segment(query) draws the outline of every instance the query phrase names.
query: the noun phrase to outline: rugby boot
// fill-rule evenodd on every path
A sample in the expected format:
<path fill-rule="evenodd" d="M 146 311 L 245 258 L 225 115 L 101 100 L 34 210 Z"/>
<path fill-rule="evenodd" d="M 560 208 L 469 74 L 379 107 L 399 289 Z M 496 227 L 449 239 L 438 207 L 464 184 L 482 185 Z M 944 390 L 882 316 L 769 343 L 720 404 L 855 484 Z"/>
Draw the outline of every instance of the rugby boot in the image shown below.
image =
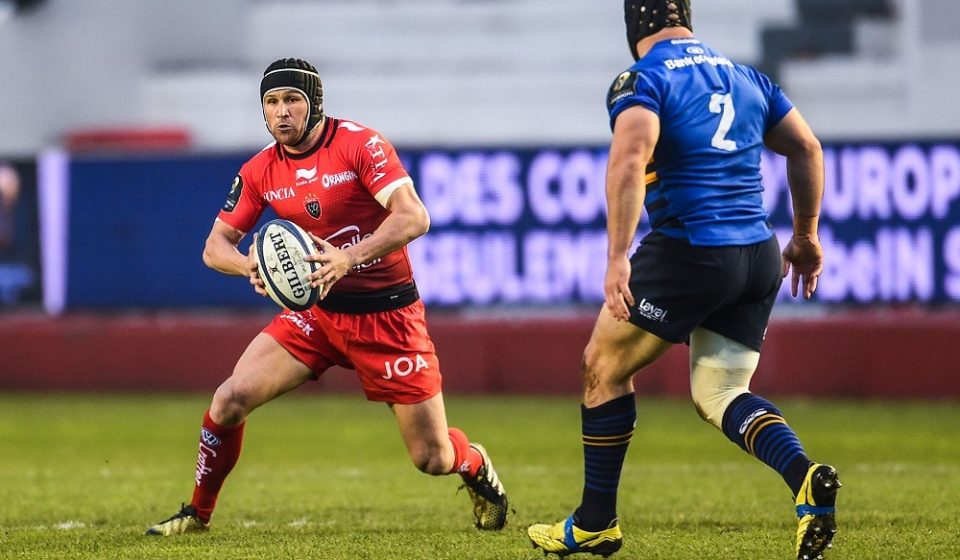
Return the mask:
<path fill-rule="evenodd" d="M 534 547 L 543 550 L 545 555 L 554 553 L 561 557 L 574 553 L 588 553 L 607 557 L 619 550 L 623 543 L 623 537 L 619 526 L 618 519 L 614 519 L 606 529 L 595 532 L 586 531 L 577 527 L 575 518 L 572 514 L 565 520 L 552 525 L 546 524 L 536 524 L 529 527 L 527 533 Z"/>
<path fill-rule="evenodd" d="M 182 504 L 180 511 L 169 518 L 159 522 L 148 529 L 146 535 L 152 535 L 169 536 L 197 532 L 203 532 L 208 530 L 208 525 L 202 521 L 197 516 L 197 511 L 193 505 Z"/>
<path fill-rule="evenodd" d="M 477 450 L 483 458 L 483 464 L 475 476 L 469 479 L 464 479 L 464 484 L 473 503 L 473 511 L 476 521 L 476 528 L 483 530 L 500 530 L 505 526 L 508 509 L 508 499 L 502 484 L 484 447 L 476 442 L 469 445 Z"/>
<path fill-rule="evenodd" d="M 836 469 L 828 465 L 811 463 L 796 499 L 796 510 L 798 521 L 796 551 L 798 560 L 818 560 L 823 558 L 823 552 L 832 547 L 832 541 L 836 532 L 835 507 L 837 491 L 841 486 Z"/>

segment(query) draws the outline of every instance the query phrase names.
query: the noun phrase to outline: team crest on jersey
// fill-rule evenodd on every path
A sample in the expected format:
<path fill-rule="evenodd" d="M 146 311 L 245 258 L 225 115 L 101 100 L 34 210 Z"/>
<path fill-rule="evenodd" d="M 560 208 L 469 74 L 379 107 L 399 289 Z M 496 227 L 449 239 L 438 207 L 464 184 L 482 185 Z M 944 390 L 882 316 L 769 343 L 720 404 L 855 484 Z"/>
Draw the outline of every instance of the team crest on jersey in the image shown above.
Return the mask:
<path fill-rule="evenodd" d="M 608 93 L 608 106 L 613 107 L 619 101 L 630 96 L 635 95 L 636 91 L 637 73 L 630 71 L 625 71 L 618 76 L 612 84 Z"/>
<path fill-rule="evenodd" d="M 234 180 L 223 207 L 223 211 L 228 212 L 232 212 L 235 208 L 239 200 L 243 187 L 242 179 L 238 174 Z"/>
<path fill-rule="evenodd" d="M 315 219 L 319 219 L 322 212 L 322 208 L 318 197 L 314 194 L 308 194 L 304 200 L 304 206 L 309 215 Z"/>

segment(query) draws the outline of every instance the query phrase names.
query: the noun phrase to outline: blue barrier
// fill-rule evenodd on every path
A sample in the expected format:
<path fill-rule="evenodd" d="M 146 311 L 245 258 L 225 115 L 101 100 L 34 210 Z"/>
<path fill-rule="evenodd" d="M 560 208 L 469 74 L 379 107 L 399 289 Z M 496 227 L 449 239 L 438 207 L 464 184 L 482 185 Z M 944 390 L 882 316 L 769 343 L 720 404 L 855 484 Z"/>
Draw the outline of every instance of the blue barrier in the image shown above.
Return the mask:
<path fill-rule="evenodd" d="M 558 305 L 601 302 L 606 247 L 604 193 L 606 147 L 533 149 L 400 150 L 401 156 L 432 216 L 431 232 L 411 244 L 410 253 L 423 298 L 433 306 Z M 70 162 L 68 307 L 272 306 L 254 294 L 243 280 L 226 278 L 206 268 L 201 261 L 203 242 L 238 168 L 250 154 L 143 158 L 82 158 Z M 825 145 L 826 187 L 821 233 L 828 260 L 815 300 L 824 303 L 917 303 L 934 305 L 960 301 L 960 147 L 958 143 L 858 144 Z M 788 239 L 791 225 L 784 159 L 768 153 L 763 156 L 764 200 L 782 244 Z"/>

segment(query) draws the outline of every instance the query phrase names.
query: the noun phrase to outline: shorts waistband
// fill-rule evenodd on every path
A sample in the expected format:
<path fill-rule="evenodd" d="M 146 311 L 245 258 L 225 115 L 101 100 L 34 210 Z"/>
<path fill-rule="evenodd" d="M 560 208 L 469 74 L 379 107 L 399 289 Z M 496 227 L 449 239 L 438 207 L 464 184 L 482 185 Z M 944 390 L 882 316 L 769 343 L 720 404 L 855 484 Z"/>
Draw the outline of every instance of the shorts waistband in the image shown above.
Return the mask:
<path fill-rule="evenodd" d="M 331 292 L 327 297 L 316 304 L 319 308 L 329 312 L 351 314 L 361 314 L 395 310 L 408 306 L 419 300 L 419 293 L 414 282 L 370 292 Z"/>

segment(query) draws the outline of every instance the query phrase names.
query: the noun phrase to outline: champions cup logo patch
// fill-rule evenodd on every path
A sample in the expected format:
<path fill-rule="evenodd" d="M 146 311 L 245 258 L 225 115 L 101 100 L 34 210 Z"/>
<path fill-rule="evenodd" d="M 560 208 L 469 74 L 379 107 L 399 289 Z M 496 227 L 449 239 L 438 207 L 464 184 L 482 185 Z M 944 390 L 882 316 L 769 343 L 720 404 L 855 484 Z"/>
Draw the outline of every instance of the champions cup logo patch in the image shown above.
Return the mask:
<path fill-rule="evenodd" d="M 240 198 L 243 188 L 242 178 L 238 175 L 237 175 L 234 180 L 226 200 L 222 209 L 227 212 L 232 212 L 235 208 Z"/>
<path fill-rule="evenodd" d="M 614 81 L 608 93 L 608 106 L 612 107 L 621 100 L 636 94 L 637 73 L 629 71 L 625 71 L 618 76 Z"/>
<path fill-rule="evenodd" d="M 218 446 L 222 443 L 219 438 L 205 428 L 201 428 L 201 438 L 204 443 L 210 447 L 214 447 Z"/>
<path fill-rule="evenodd" d="M 322 208 L 319 200 L 317 196 L 313 194 L 308 194 L 304 200 L 304 207 L 308 214 L 315 219 L 319 219 L 322 213 Z"/>

